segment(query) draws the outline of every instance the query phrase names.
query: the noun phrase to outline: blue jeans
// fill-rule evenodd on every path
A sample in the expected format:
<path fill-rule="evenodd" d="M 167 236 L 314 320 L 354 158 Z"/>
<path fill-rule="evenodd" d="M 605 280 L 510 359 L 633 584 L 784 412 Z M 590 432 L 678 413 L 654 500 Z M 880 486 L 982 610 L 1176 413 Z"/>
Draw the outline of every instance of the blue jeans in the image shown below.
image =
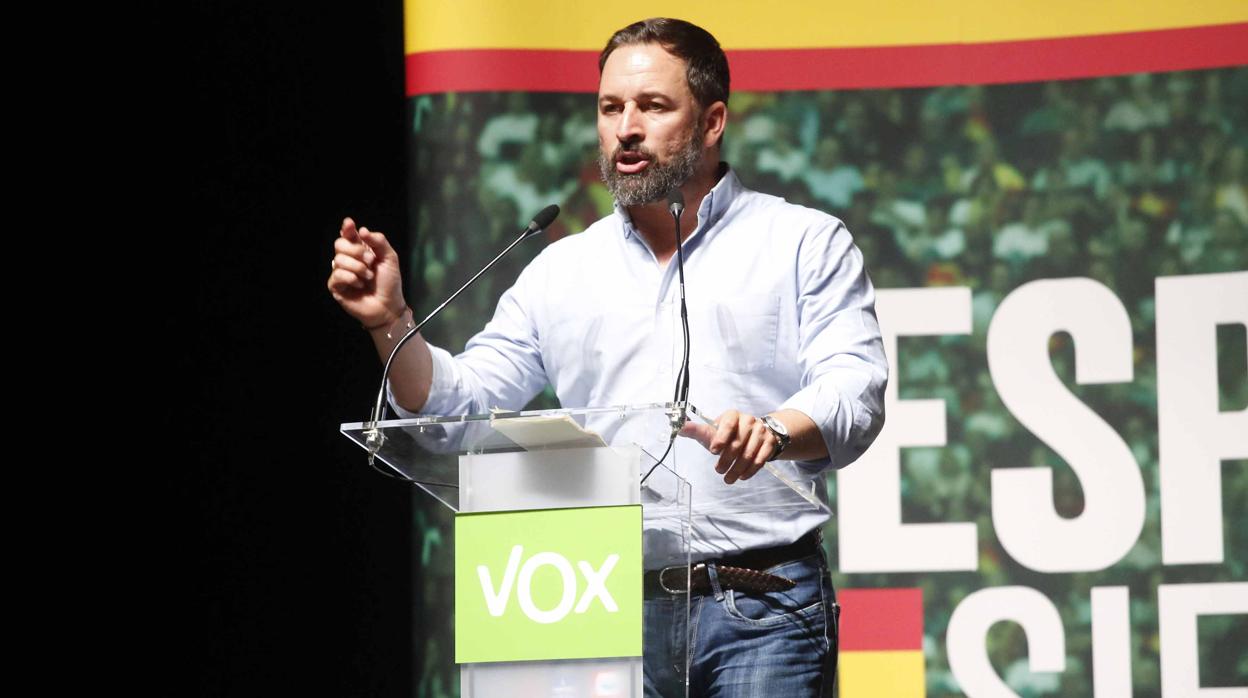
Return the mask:
<path fill-rule="evenodd" d="M 814 555 L 770 568 L 766 571 L 798 582 L 791 591 L 757 594 L 722 589 L 718 594 L 692 597 L 689 611 L 690 647 L 689 696 L 713 698 L 742 698 L 758 696 L 831 697 L 836 674 L 839 610 L 822 550 Z M 684 658 L 681 650 L 686 623 L 681 597 L 647 598 L 644 603 L 644 694 L 666 698 L 684 695 L 682 677 Z"/>

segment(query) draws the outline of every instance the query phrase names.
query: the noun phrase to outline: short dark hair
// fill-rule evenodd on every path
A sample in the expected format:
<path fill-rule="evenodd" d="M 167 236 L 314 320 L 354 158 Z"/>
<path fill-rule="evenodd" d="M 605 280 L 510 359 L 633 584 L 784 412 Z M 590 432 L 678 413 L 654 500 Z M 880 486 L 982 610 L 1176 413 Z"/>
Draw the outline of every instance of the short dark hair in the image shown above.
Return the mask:
<path fill-rule="evenodd" d="M 610 54 L 619 47 L 642 44 L 658 44 L 671 54 L 686 62 L 686 78 L 691 92 L 701 107 L 705 108 L 717 101 L 728 103 L 730 78 L 727 58 L 715 37 L 705 30 L 687 21 L 669 18 L 651 18 L 630 24 L 614 33 L 600 54 L 599 61 L 600 76 Z"/>

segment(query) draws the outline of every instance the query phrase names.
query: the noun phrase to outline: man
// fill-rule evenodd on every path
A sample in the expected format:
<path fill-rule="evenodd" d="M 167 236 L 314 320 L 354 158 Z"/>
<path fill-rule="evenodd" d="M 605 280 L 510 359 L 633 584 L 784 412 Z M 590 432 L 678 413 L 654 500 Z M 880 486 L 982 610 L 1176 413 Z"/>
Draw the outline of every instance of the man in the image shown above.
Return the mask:
<path fill-rule="evenodd" d="M 831 216 L 745 189 L 719 157 L 729 94 L 728 61 L 713 36 L 686 21 L 654 19 L 632 24 L 613 35 L 599 58 L 598 126 L 602 175 L 616 202 L 615 213 L 543 250 L 500 301 L 494 318 L 457 358 L 417 338 L 396 361 L 391 380 L 392 402 L 400 414 L 482 412 L 495 406 L 518 410 L 549 382 L 565 407 L 633 404 L 669 400 L 682 348 L 677 324 L 675 233 L 664 195 L 677 186 L 688 204 L 680 223 L 689 297 L 693 375 L 690 402 L 719 415 L 715 427 L 691 422 L 681 431 L 711 453 L 687 472 L 700 516 L 696 525 L 691 688 L 694 695 L 830 695 L 835 674 L 837 608 L 818 533 L 828 516 L 812 508 L 767 512 L 765 497 L 749 480 L 780 453 L 808 473 L 849 464 L 865 450 L 882 424 L 886 365 L 863 261 L 842 223 Z M 397 256 L 382 236 L 345 220 L 338 240 L 329 290 L 370 332 L 383 358 L 411 315 L 403 298 Z M 646 692 L 667 695 L 680 683 L 672 661 L 651 661 L 672 636 L 674 598 L 648 573 L 646 612 Z M 762 586 L 738 573 L 741 568 L 761 572 Z"/>

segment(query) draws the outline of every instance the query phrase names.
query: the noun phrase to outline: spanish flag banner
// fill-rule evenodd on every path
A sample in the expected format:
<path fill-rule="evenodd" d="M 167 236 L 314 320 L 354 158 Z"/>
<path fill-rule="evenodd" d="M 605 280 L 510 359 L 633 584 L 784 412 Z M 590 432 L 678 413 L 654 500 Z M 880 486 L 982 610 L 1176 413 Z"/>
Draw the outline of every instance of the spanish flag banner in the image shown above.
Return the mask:
<path fill-rule="evenodd" d="M 840 694 L 842 698 L 870 698 L 884 696 L 892 698 L 920 698 L 925 695 L 925 674 L 923 648 L 923 609 L 922 590 L 917 588 L 884 588 L 880 589 L 843 589 L 837 595 L 842 608 L 840 642 Z"/>
<path fill-rule="evenodd" d="M 1020 82 L 1219 67 L 1248 63 L 1248 4 L 1240 0 L 1208 0 L 1198 3 L 1140 0 L 1009 2 L 967 0 L 957 3 L 935 3 L 922 0 L 885 0 L 869 3 L 794 2 L 766 8 L 740 0 L 631 3 L 627 5 L 475 0 L 432 2 L 406 0 L 407 94 L 483 91 L 594 92 L 597 84 L 596 55 L 611 32 L 640 18 L 659 15 L 686 18 L 706 28 L 722 42 L 732 66 L 734 91 L 780 91 Z"/>

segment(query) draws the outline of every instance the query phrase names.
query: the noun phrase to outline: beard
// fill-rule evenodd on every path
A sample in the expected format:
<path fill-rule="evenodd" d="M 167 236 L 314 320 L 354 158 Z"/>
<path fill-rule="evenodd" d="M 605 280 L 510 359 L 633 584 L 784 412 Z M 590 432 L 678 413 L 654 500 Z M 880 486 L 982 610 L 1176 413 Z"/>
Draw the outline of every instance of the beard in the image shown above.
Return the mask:
<path fill-rule="evenodd" d="M 603 155 L 600 150 L 598 161 L 602 179 L 619 206 L 628 207 L 655 203 L 663 200 L 671 189 L 680 187 L 692 177 L 702 160 L 703 152 L 700 136 L 696 129 L 692 129 L 683 147 L 665 161 L 657 159 L 655 153 L 638 144 L 618 145 L 610 157 Z M 614 164 L 623 152 L 633 152 L 649 160 L 649 164 L 640 172 L 632 174 L 619 173 Z"/>

